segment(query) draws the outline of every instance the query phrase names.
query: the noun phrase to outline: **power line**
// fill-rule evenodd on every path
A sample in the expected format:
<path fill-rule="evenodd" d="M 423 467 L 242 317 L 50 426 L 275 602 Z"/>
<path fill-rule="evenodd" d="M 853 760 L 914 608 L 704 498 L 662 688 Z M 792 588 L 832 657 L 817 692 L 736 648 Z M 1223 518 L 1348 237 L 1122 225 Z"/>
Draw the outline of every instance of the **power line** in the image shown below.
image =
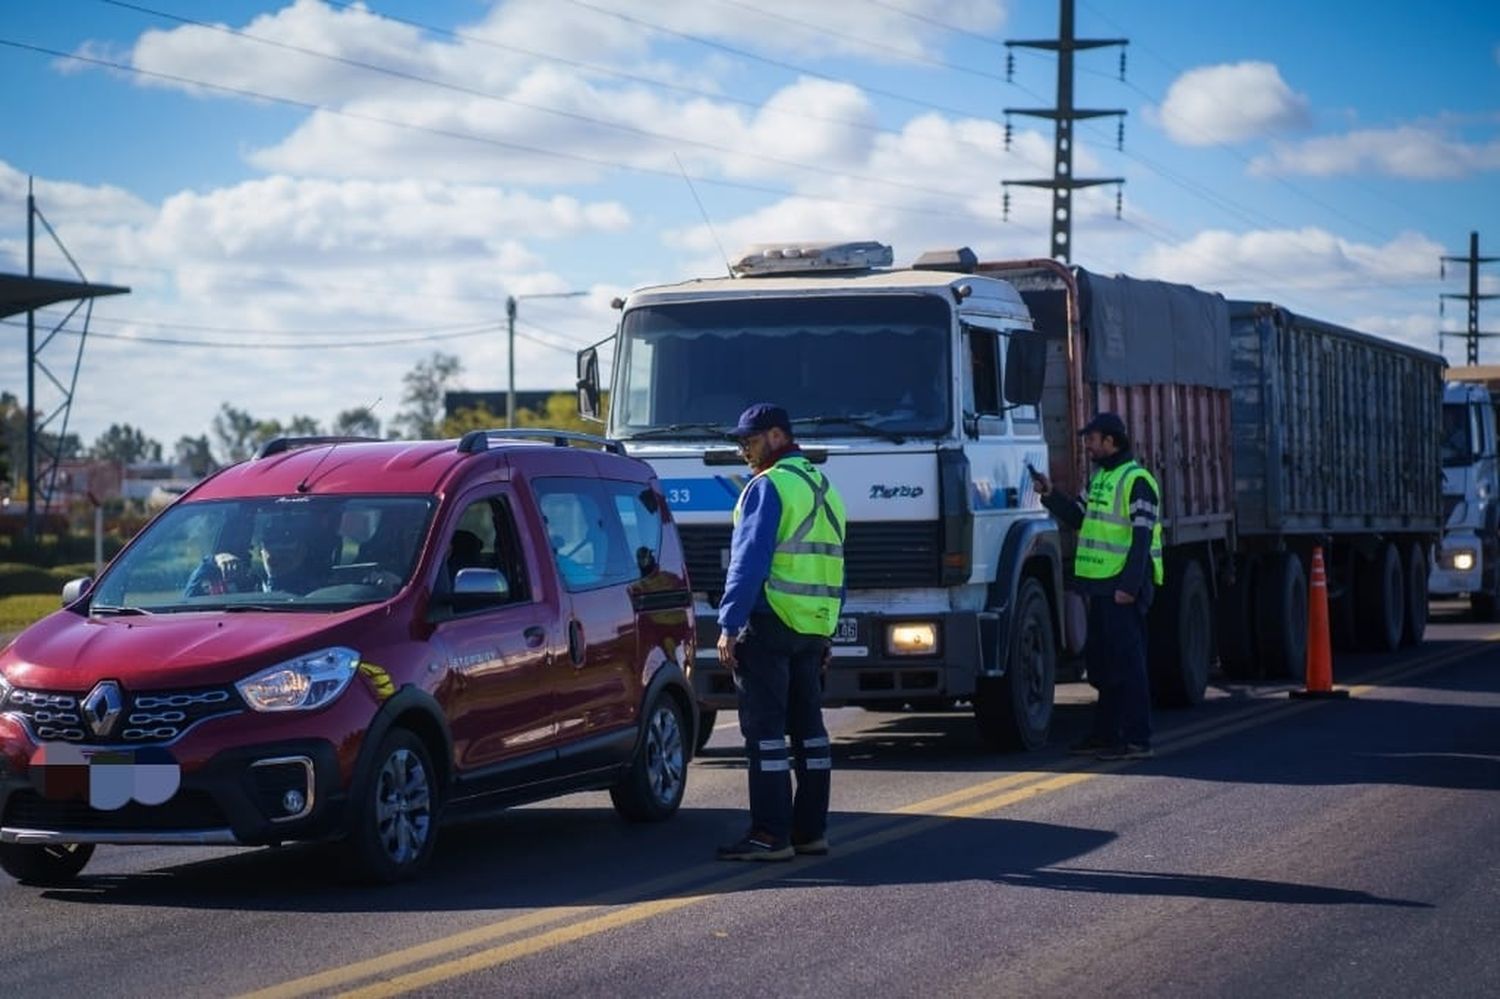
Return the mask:
<path fill-rule="evenodd" d="M 0 45 L 11 48 L 204 89 L 433 135 L 546 157 L 561 159 L 607 169 L 614 169 L 677 180 L 681 176 L 668 170 L 629 164 L 581 154 L 558 151 L 449 129 L 420 125 L 303 100 L 264 93 L 141 68 L 100 58 L 72 53 L 0 37 Z M 710 185 L 830 204 L 844 204 L 925 216 L 972 220 L 974 214 L 882 202 L 865 201 L 796 191 L 777 187 L 710 177 L 693 176 L 694 180 Z M 944 196 L 959 198 L 964 196 L 952 194 Z"/>
<path fill-rule="evenodd" d="M 864 39 L 785 15 L 769 11 L 758 5 L 737 0 L 714 0 L 722 5 L 734 6 L 786 24 L 790 24 L 816 34 L 858 44 L 872 50 L 892 53 L 908 61 L 913 61 L 949 71 L 967 74 L 997 82 L 1005 82 L 1004 76 L 925 56 L 890 44 Z"/>
<path fill-rule="evenodd" d="M 820 165 L 808 164 L 716 143 L 658 132 L 625 123 L 518 99 L 475 88 L 269 38 L 219 24 L 210 23 L 120 0 L 97 0 L 104 4 L 223 34 L 272 47 L 409 82 L 451 91 L 466 96 L 489 100 L 665 143 L 699 148 L 731 156 L 737 156 L 826 176 L 831 173 Z M 841 172 L 832 175 L 866 183 L 904 189 L 949 199 L 966 200 L 963 195 L 887 178 Z"/>
<path fill-rule="evenodd" d="M 967 29 L 958 27 L 932 17 L 907 10 L 895 4 L 879 0 L 865 0 L 872 5 L 889 10 L 921 23 L 927 24 L 995 47 L 1004 50 L 1004 44 L 989 37 Z"/>
<path fill-rule="evenodd" d="M 268 343 L 209 341 L 167 337 L 135 336 L 90 331 L 87 335 L 91 339 L 99 339 L 128 343 L 197 348 L 252 350 L 317 350 L 376 347 L 445 341 L 496 332 L 496 324 L 492 322 L 483 326 L 462 331 L 431 335 L 373 340 L 341 340 L 295 343 Z M 76 337 L 84 336 L 81 332 L 68 328 L 62 328 L 57 332 Z M 0 321 L 0 325 L 24 327 L 24 323 L 9 319 Z"/>
<path fill-rule="evenodd" d="M 848 84 L 882 97 L 960 117 L 986 119 L 985 115 L 958 109 L 896 92 L 863 85 L 807 67 L 761 55 L 750 51 L 681 31 L 618 11 L 610 10 L 582 0 L 565 0 L 569 3 L 643 28 L 767 65 L 830 82 Z"/>

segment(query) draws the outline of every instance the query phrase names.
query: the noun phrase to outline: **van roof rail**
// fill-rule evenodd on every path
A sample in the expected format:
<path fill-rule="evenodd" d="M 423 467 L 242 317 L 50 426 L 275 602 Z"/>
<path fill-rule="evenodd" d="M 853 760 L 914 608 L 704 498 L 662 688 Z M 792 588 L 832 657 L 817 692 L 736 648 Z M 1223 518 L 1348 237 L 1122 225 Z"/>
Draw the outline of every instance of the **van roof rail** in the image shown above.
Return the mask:
<path fill-rule="evenodd" d="M 620 441 L 597 435 L 580 432 L 542 428 L 494 428 L 466 432 L 460 440 L 457 449 L 461 453 L 479 453 L 489 450 L 492 441 L 550 439 L 555 446 L 566 447 L 573 443 L 590 445 L 615 454 L 625 454 L 624 445 Z"/>
<path fill-rule="evenodd" d="M 261 445 L 254 456 L 257 460 L 299 448 L 332 444 L 364 442 L 381 442 L 383 438 L 345 435 L 335 436 L 317 435 L 313 436 L 284 436 L 272 438 Z"/>

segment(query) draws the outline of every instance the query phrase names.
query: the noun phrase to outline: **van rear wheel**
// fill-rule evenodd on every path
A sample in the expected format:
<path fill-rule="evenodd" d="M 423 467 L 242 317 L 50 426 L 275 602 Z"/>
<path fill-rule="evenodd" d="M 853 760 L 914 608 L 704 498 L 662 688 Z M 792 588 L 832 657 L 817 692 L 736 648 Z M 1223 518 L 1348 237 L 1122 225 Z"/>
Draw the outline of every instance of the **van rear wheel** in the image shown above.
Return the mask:
<path fill-rule="evenodd" d="M 72 882 L 87 864 L 96 848 L 93 844 L 23 844 L 8 843 L 0 845 L 0 868 L 23 884 L 42 886 L 59 886 Z"/>

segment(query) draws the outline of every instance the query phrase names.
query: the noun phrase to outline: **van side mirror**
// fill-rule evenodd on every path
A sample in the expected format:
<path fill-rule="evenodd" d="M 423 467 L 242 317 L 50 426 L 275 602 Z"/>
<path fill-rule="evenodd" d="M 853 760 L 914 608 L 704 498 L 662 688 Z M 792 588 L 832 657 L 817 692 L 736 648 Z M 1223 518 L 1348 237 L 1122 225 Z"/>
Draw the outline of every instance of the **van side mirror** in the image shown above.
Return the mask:
<path fill-rule="evenodd" d="M 94 581 L 92 577 L 83 577 L 67 582 L 62 589 L 61 600 L 62 607 L 73 604 L 89 592 Z"/>
<path fill-rule="evenodd" d="M 1043 334 L 1019 332 L 1008 335 L 1004 377 L 1004 393 L 1006 401 L 1012 405 L 1036 405 L 1041 401 L 1045 379 L 1047 339 Z"/>
<path fill-rule="evenodd" d="M 588 347 L 577 354 L 577 391 L 578 411 L 582 418 L 599 421 L 600 386 L 598 355 L 596 347 Z"/>

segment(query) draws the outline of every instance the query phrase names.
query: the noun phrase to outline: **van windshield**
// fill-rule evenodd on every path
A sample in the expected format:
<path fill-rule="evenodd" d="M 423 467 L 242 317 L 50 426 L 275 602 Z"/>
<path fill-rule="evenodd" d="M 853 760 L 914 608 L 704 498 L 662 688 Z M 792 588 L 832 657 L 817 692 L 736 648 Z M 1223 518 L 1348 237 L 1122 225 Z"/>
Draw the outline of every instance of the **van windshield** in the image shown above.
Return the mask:
<path fill-rule="evenodd" d="M 941 435 L 951 427 L 953 404 L 950 343 L 952 311 L 944 297 L 919 294 L 751 297 L 642 306 L 628 311 L 623 320 L 614 408 L 614 435 L 624 438 L 672 435 L 715 439 L 734 426 L 741 411 L 755 402 L 773 402 L 786 407 L 793 418 L 814 421 L 817 436 L 920 435 Z"/>
<path fill-rule="evenodd" d="M 424 496 L 339 495 L 248 498 L 184 503 L 169 508 L 143 532 L 102 576 L 89 598 L 91 614 L 215 610 L 337 610 L 385 600 L 404 587 L 415 568 L 431 514 L 432 500 Z"/>

